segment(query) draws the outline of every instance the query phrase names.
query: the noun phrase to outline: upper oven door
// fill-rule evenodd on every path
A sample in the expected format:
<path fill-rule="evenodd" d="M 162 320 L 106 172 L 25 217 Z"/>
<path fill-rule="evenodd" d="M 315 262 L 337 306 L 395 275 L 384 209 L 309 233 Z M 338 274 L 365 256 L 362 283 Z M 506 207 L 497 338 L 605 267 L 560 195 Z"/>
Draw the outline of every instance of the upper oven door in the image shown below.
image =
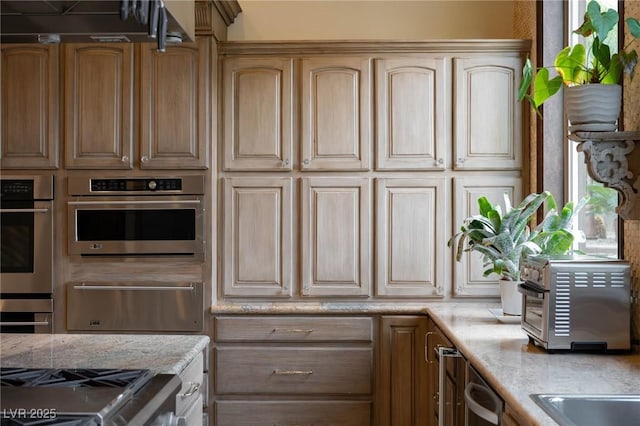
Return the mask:
<path fill-rule="evenodd" d="M 154 198 L 144 197 L 86 197 L 68 202 L 68 249 L 70 254 L 93 255 L 202 255 L 204 251 L 203 199 L 197 196 L 159 196 Z"/>
<path fill-rule="evenodd" d="M 52 293 L 52 201 L 10 201 L 3 202 L 0 211 L 0 251 L 1 293 Z"/>

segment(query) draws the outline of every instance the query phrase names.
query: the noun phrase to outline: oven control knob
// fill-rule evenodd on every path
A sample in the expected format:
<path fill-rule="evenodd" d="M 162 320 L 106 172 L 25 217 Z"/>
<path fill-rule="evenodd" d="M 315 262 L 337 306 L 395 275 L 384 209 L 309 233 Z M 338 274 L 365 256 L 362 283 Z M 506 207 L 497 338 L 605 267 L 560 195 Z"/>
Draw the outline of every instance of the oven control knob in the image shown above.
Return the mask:
<path fill-rule="evenodd" d="M 147 185 L 150 190 L 155 190 L 157 187 L 157 182 L 153 180 L 150 180 Z"/>
<path fill-rule="evenodd" d="M 531 272 L 530 277 L 531 275 L 531 281 L 537 282 L 539 279 L 540 275 L 538 270 L 534 269 L 532 269 Z"/>

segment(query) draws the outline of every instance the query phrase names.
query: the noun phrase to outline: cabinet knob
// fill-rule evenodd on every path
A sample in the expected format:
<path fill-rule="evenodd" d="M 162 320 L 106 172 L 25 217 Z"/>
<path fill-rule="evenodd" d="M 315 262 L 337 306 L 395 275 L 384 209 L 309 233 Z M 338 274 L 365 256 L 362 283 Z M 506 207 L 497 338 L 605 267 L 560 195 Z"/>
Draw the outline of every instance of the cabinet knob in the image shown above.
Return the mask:
<path fill-rule="evenodd" d="M 122 156 L 121 161 L 121 162 L 126 163 L 130 162 L 129 161 L 129 157 L 127 156 Z"/>
<path fill-rule="evenodd" d="M 304 166 L 305 165 L 308 165 L 309 163 L 309 161 L 306 157 L 303 161 Z"/>
<path fill-rule="evenodd" d="M 282 166 L 285 167 L 289 166 L 289 159 L 286 159 L 282 161 Z"/>
<path fill-rule="evenodd" d="M 438 158 L 440 159 L 434 160 L 434 166 L 438 166 L 443 164 L 444 162 L 443 158 Z"/>
<path fill-rule="evenodd" d="M 143 163 L 146 163 L 148 161 L 148 157 L 147 156 L 143 156 L 141 159 L 142 164 Z"/>
<path fill-rule="evenodd" d="M 465 159 L 460 157 L 457 159 L 457 163 L 459 164 L 463 164 L 465 161 Z"/>

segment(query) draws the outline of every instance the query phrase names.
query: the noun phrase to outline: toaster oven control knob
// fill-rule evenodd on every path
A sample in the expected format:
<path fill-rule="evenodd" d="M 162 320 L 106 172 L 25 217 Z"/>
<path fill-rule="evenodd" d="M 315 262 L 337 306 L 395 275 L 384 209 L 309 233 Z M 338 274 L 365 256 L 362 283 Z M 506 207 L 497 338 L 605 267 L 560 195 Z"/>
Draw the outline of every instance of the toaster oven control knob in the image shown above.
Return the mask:
<path fill-rule="evenodd" d="M 530 277 L 531 281 L 537 282 L 539 279 L 540 275 L 538 270 L 534 269 L 532 269 L 530 273 Z"/>
<path fill-rule="evenodd" d="M 157 187 L 157 182 L 153 180 L 152 180 L 148 182 L 148 185 L 147 185 L 150 190 L 155 190 Z"/>

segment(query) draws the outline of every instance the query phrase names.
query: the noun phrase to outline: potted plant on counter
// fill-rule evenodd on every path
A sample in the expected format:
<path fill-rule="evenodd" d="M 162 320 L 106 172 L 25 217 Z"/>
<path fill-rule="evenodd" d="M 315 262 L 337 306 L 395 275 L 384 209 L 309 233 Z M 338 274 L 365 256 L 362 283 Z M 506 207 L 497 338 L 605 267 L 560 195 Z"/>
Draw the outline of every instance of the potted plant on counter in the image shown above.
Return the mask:
<path fill-rule="evenodd" d="M 531 254 L 564 254 L 571 250 L 575 235 L 570 231 L 573 215 L 582 207 L 583 202 L 576 208 L 573 203 L 568 203 L 558 212 L 555 200 L 549 192 L 538 193 L 529 194 L 518 206 L 513 207 L 507 195 L 504 196 L 504 211 L 501 205 L 492 205 L 485 196 L 478 197 L 479 214 L 466 218 L 459 231 L 448 242 L 449 247 L 455 246 L 456 260 L 460 261 L 464 252 L 476 252 L 482 255 L 484 269 L 483 276 L 494 274 L 499 277 L 502 306 L 504 315 L 521 315 L 522 301 L 517 288 L 520 281 L 520 263 L 525 256 Z M 531 231 L 529 223 L 539 209 L 545 202 L 549 210 L 540 224 Z"/>
<path fill-rule="evenodd" d="M 611 37 L 619 21 L 619 13 L 611 8 L 603 12 L 600 6 L 595 0 L 588 3 L 583 24 L 573 32 L 585 38 L 584 43 L 564 47 L 556 56 L 553 68 L 560 74 L 550 79 L 548 67 L 539 68 L 535 74 L 531 61 L 527 59 L 523 71 L 523 77 L 518 96 L 519 100 L 527 99 L 538 113 L 540 106 L 564 86 L 565 108 L 571 131 L 615 131 L 621 107 L 621 88 L 620 81 L 624 73 L 632 77 L 639 57 L 635 49 L 629 49 L 635 39 L 640 39 L 640 21 L 631 17 L 626 19 L 627 28 L 634 39 L 618 52 L 608 44 L 616 38 Z M 531 95 L 528 91 L 533 81 L 534 86 Z"/>

